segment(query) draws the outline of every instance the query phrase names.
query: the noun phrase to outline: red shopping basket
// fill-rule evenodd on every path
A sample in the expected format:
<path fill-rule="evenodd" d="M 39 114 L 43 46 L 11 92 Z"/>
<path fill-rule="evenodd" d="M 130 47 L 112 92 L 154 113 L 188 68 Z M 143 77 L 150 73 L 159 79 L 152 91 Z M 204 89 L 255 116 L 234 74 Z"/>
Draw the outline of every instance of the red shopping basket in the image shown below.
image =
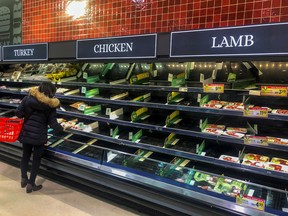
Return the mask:
<path fill-rule="evenodd" d="M 3 142 L 14 142 L 17 140 L 22 128 L 24 120 L 16 118 L 0 118 L 0 141 Z"/>

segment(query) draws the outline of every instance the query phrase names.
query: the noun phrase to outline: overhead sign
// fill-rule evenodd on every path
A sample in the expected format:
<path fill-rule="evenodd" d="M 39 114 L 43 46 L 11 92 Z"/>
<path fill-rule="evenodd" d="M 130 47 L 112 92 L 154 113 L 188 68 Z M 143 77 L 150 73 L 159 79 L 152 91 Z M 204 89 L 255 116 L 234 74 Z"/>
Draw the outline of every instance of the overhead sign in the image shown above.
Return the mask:
<path fill-rule="evenodd" d="M 3 61 L 31 61 L 48 60 L 48 44 L 46 43 L 43 43 L 39 44 L 33 44 L 17 45 L 7 46 L 3 46 Z"/>
<path fill-rule="evenodd" d="M 21 44 L 22 40 L 22 0 L 1 0 L 0 9 L 0 46 L 16 44 Z"/>
<path fill-rule="evenodd" d="M 267 24 L 235 27 L 223 28 L 207 29 L 187 31 L 171 32 L 170 50 L 170 57 L 199 57 L 222 56 L 255 56 L 288 55 L 288 49 L 287 37 L 288 33 L 288 23 L 279 23 L 275 24 Z"/>
<path fill-rule="evenodd" d="M 150 58 L 156 58 L 156 54 L 157 34 L 149 34 L 145 35 L 130 36 L 120 37 L 104 38 L 98 39 L 78 40 L 76 46 L 76 51 L 77 59 L 115 59 Z"/>

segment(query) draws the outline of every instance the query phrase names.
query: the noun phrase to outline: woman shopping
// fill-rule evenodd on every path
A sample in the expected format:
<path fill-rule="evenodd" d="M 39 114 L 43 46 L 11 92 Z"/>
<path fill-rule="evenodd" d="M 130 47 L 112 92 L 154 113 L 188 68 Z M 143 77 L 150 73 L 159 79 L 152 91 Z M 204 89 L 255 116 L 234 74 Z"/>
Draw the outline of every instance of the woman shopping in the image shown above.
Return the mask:
<path fill-rule="evenodd" d="M 56 87 L 50 82 L 43 82 L 39 87 L 33 88 L 29 91 L 29 95 L 24 97 L 21 103 L 18 107 L 15 112 L 16 116 L 20 118 L 24 118 L 24 122 L 23 127 L 18 140 L 22 143 L 23 147 L 23 152 L 21 162 L 21 186 L 22 188 L 26 187 L 26 192 L 29 193 L 40 190 L 42 187 L 42 185 L 36 185 L 35 182 L 39 169 L 43 152 L 44 150 L 44 146 L 47 142 L 48 126 L 57 132 L 63 132 L 63 127 L 57 122 L 56 113 L 56 108 L 60 106 L 60 101 L 54 97 L 56 92 Z M 29 179 L 27 173 L 28 169 L 28 165 L 32 152 L 33 152 L 32 164 Z"/>

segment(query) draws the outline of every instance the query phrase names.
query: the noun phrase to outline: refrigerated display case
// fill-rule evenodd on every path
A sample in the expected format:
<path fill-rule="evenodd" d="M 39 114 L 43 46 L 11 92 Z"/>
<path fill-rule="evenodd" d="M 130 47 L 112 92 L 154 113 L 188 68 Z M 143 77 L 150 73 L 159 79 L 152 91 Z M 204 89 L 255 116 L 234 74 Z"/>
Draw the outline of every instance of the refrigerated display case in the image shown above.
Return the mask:
<path fill-rule="evenodd" d="M 187 67 L 188 63 L 162 63 L 158 62 L 154 65 L 158 70 L 158 76 L 147 85 L 117 84 L 111 84 L 106 80 L 100 79 L 95 83 L 87 83 L 83 76 L 74 81 L 61 81 L 56 83 L 58 90 L 57 96 L 61 101 L 61 107 L 58 111 L 59 118 L 63 121 L 76 121 L 75 125 L 61 137 L 56 137 L 50 134 L 49 143 L 46 156 L 47 160 L 56 159 L 82 167 L 86 169 L 105 171 L 137 182 L 142 185 L 157 187 L 191 199 L 201 194 L 200 201 L 205 196 L 223 200 L 227 203 L 237 206 L 247 198 L 251 203 L 254 198 L 261 205 L 265 205 L 265 212 L 284 214 L 287 207 L 287 172 L 285 168 L 287 160 L 287 145 L 285 141 L 286 132 L 277 128 L 285 128 L 287 116 L 269 112 L 268 118 L 244 116 L 242 107 L 248 99 L 258 106 L 284 109 L 286 98 L 250 95 L 248 90 L 241 88 L 234 89 L 232 84 L 219 77 L 219 82 L 226 84 L 225 93 L 221 94 L 213 93 L 204 93 L 198 82 L 190 78 L 185 85 L 187 92 L 180 91 L 182 87 L 169 86 L 168 75 L 165 71 L 170 68 L 169 73 L 177 73 Z M 17 106 L 21 100 L 27 93 L 27 88 L 36 86 L 41 82 L 34 73 L 30 79 L 26 79 L 28 73 L 22 73 L 25 79 L 11 80 L 10 73 L 6 72 L 1 80 L 1 108 L 11 109 Z M 282 143 L 268 143 L 264 145 L 244 144 L 244 138 L 255 135 L 269 137 L 279 137 L 274 139 L 270 138 L 273 142 L 282 139 Z M 216 67 L 217 63 L 196 61 L 193 76 L 199 75 Z M 200 106 L 200 99 L 209 94 L 209 100 L 212 104 L 219 103 L 219 107 Z M 128 96 L 114 100 L 111 95 L 128 91 Z M 182 98 L 172 103 L 166 103 L 169 96 Z M 80 73 L 90 75 L 91 63 L 84 63 L 89 70 Z M 97 95 L 87 95 L 88 90 L 97 88 Z M 230 103 L 239 107 L 235 110 L 225 109 Z M 258 211 L 250 208 L 244 208 L 237 213 L 241 214 L 247 211 Z M 93 107 L 101 106 L 96 109 L 85 113 L 85 108 Z M 150 96 L 137 101 L 132 100 L 148 94 Z M 93 125 L 92 130 L 83 129 L 84 125 Z M 255 83 L 255 89 L 262 85 L 261 82 Z M 74 94 L 64 94 L 77 88 Z M 106 67 L 99 66 L 98 74 Z M 145 62 L 141 68 L 149 68 Z M 132 114 L 139 112 L 133 120 Z M 120 68 L 122 64 L 113 63 Z M 5 111 L 6 117 L 9 112 Z M 168 94 L 174 92 L 173 96 Z M 217 206 L 216 201 L 213 205 Z"/>
<path fill-rule="evenodd" d="M 286 72 L 288 65 L 283 56 L 272 60 L 239 57 L 235 59 L 217 57 L 197 60 L 192 58 L 174 59 L 160 56 L 156 59 L 132 60 L 94 60 L 86 61 L 57 59 L 57 63 L 53 62 L 10 64 L 5 63 L 1 65 L 3 73 L 0 78 L 0 115 L 8 117 L 13 116 L 13 111 L 28 92 L 29 88 L 37 86 L 44 80 L 51 80 L 58 87 L 56 96 L 61 102 L 61 107 L 57 110 L 59 121 L 65 122 L 71 126 L 62 136 L 56 136 L 49 130 L 49 140 L 42 165 L 42 174 L 62 178 L 73 185 L 81 186 L 103 192 L 108 198 L 138 207 L 152 215 L 249 215 L 286 215 L 288 211 L 287 179 L 288 143 L 286 125 L 288 119 Z M 18 143 L 2 143 L 0 150 L 1 159 L 15 164 L 19 161 L 22 146 Z M 207 91 L 202 86 L 211 82 L 224 91 L 220 92 L 212 88 L 212 92 Z M 265 94 L 266 88 L 270 88 L 270 94 Z M 20 71 L 20 77 L 16 76 L 15 71 Z M 286 91 L 286 95 L 279 91 Z"/>

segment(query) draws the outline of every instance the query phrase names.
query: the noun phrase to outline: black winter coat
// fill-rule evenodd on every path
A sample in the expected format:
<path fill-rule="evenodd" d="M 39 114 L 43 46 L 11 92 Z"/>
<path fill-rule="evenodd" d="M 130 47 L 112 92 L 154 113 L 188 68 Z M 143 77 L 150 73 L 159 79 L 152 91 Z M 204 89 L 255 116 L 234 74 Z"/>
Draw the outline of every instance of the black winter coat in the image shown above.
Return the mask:
<path fill-rule="evenodd" d="M 56 109 L 60 104 L 59 100 L 55 98 L 50 98 L 38 91 L 38 88 L 32 88 L 29 92 L 29 96 L 25 96 L 21 103 L 18 107 L 15 112 L 16 116 L 20 118 L 24 118 L 24 122 L 23 127 L 18 139 L 21 143 L 25 143 L 35 145 L 43 145 L 47 143 L 48 124 L 52 128 L 57 132 L 63 131 L 62 126 L 57 122 L 56 113 Z"/>

